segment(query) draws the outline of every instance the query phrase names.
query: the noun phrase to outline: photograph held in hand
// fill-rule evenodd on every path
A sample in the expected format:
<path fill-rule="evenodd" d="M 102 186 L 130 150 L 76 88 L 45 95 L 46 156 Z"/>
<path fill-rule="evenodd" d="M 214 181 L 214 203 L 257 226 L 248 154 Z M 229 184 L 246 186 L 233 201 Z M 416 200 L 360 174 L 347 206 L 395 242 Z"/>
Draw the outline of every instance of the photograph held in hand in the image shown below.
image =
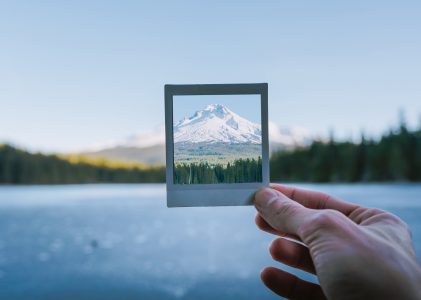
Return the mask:
<path fill-rule="evenodd" d="M 207 206 L 230 205 L 246 205 L 251 204 L 251 198 L 254 189 L 268 184 L 267 91 L 267 84 L 238 84 L 233 85 L 187 85 L 180 86 L 166 85 L 166 126 L 167 148 L 167 199 L 168 206 Z M 203 195 L 203 191 L 212 190 L 211 194 Z M 197 197 L 199 191 L 201 196 Z"/>

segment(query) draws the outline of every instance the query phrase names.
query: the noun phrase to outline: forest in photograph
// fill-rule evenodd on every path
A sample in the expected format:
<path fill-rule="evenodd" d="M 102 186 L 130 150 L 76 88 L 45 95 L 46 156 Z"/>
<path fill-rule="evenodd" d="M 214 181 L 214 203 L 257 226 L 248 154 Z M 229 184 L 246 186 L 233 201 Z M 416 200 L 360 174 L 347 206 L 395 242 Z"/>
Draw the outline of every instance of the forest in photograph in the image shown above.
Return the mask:
<path fill-rule="evenodd" d="M 221 164 L 215 165 L 210 165 L 207 163 L 193 163 L 189 164 L 185 163 L 176 165 L 174 167 L 174 183 L 179 184 L 205 184 L 228 183 L 239 183 L 262 182 L 262 160 L 260 156 L 256 159 L 237 159 L 226 165 Z"/>
<path fill-rule="evenodd" d="M 255 123 L 239 115 L 223 104 L 210 104 L 197 111 L 189 117 L 185 117 L 174 125 L 174 184 L 204 184 L 227 183 L 249 183 L 262 181 L 262 155 L 261 132 L 260 124 Z"/>

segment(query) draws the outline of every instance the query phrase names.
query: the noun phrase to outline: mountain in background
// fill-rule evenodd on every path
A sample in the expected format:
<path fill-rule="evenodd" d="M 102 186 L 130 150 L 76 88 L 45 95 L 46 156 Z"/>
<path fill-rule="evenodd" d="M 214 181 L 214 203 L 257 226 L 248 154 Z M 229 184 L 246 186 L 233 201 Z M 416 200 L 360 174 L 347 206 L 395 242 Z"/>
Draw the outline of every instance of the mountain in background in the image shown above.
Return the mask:
<path fill-rule="evenodd" d="M 244 159 L 257 160 L 262 156 L 261 135 L 261 125 L 252 122 L 238 115 L 222 104 L 211 104 L 206 106 L 203 110 L 196 111 L 192 116 L 174 123 L 174 163 L 178 166 L 204 163 L 216 166 L 224 166 L 239 159 Z"/>
<path fill-rule="evenodd" d="M 185 118 L 174 124 L 174 143 L 220 143 L 239 144 L 244 143 L 261 144 L 261 128 L 260 124 L 256 124 L 238 115 L 225 106 L 220 104 L 210 104 L 204 109 L 197 112 L 189 118 Z"/>
<path fill-rule="evenodd" d="M 211 143 L 216 141 L 221 142 L 228 142 L 232 144 L 247 142 L 253 143 L 257 145 L 261 143 L 261 131 L 260 126 L 241 117 L 222 105 L 214 105 L 209 105 L 203 110 L 196 112 L 192 117 L 184 119 L 174 124 L 174 128 L 175 142 Z M 162 125 L 129 137 L 123 140 L 104 143 L 78 153 L 91 158 L 106 158 L 106 159 L 132 162 L 139 162 L 147 164 L 161 165 L 165 164 L 165 127 Z M 294 149 L 295 147 L 308 145 L 313 141 L 313 137 L 309 134 L 307 130 L 300 128 L 281 128 L 273 122 L 269 122 L 269 142 L 271 152 L 276 151 Z M 188 130 L 188 126 L 193 126 Z"/>

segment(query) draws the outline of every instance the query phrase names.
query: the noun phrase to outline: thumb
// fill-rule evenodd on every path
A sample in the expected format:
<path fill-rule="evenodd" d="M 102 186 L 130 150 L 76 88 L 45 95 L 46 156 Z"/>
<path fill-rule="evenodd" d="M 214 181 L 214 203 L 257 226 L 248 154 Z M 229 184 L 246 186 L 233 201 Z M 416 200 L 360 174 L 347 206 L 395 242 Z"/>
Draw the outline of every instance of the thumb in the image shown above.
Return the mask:
<path fill-rule="evenodd" d="M 309 209 L 294 201 L 278 191 L 270 188 L 262 188 L 256 192 L 254 199 L 254 204 L 259 213 L 265 221 L 275 229 L 282 232 L 299 235 L 298 228 L 307 221 L 312 214 L 314 214 L 313 210 Z"/>

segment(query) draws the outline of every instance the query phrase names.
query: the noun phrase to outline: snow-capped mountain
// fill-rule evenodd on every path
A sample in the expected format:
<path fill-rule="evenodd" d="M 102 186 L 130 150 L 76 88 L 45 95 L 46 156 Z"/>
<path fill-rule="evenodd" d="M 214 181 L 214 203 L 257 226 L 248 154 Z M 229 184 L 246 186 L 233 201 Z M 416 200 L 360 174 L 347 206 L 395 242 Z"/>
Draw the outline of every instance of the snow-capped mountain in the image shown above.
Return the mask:
<path fill-rule="evenodd" d="M 261 144 L 261 128 L 260 124 L 256 124 L 238 115 L 222 104 L 210 104 L 202 110 L 198 111 L 191 117 L 185 118 L 174 124 L 174 143 L 222 143 L 239 144 L 244 143 Z"/>
<path fill-rule="evenodd" d="M 165 164 L 165 127 L 162 125 L 143 131 L 120 140 L 115 140 L 92 145 L 78 153 L 91 157 L 98 158 L 105 158 L 113 160 L 130 161 L 134 161 L 149 164 Z M 307 130 L 299 127 L 283 128 L 272 122 L 269 122 L 269 146 L 271 152 L 280 150 L 291 149 L 295 147 L 309 145 L 314 138 Z M 189 119 L 187 118 L 174 125 L 187 124 Z"/>

